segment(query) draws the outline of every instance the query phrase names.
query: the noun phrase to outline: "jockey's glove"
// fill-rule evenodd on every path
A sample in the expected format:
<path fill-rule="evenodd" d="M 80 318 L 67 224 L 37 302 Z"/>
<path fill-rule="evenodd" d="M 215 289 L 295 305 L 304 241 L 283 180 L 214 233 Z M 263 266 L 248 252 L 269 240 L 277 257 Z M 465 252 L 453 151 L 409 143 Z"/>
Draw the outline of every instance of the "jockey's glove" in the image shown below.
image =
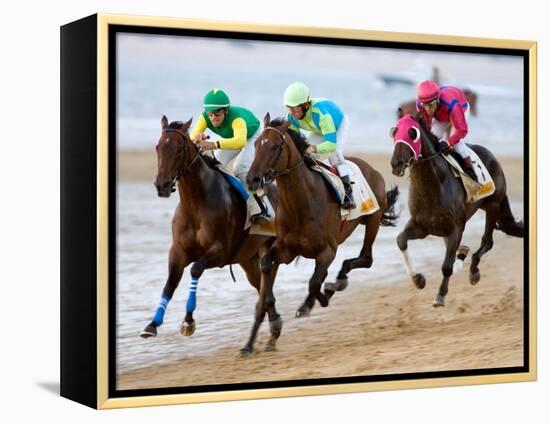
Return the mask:
<path fill-rule="evenodd" d="M 439 140 L 439 151 L 443 153 L 447 153 L 451 148 L 451 146 L 446 142 L 448 141 L 443 140 Z"/>

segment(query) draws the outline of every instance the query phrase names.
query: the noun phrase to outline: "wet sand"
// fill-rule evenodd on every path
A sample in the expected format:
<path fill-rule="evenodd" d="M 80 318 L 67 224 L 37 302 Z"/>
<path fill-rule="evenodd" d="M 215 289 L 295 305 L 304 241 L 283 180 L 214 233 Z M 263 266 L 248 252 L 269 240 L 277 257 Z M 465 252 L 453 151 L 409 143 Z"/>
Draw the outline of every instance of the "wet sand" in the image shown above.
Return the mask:
<path fill-rule="evenodd" d="M 268 325 L 264 323 L 257 341 L 255 354 L 247 359 L 239 358 L 237 353 L 246 341 L 253 318 L 253 302 L 241 312 L 250 316 L 245 325 L 240 324 L 238 337 L 219 339 L 219 347 L 212 350 L 198 349 L 183 359 L 176 359 L 118 373 L 118 389 L 131 389 L 350 376 L 517 366 L 523 365 L 523 241 L 496 232 L 494 249 L 483 258 L 480 266 L 482 277 L 478 286 L 470 286 L 467 273 L 468 259 L 464 270 L 454 275 L 451 281 L 446 307 L 436 309 L 431 306 L 441 280 L 440 259 L 424 264 L 419 269 L 428 278 L 425 290 L 416 289 L 404 270 L 390 283 L 369 283 L 377 277 L 371 273 L 366 281 L 353 271 L 350 275 L 350 284 L 346 291 L 337 293 L 328 308 L 321 308 L 317 305 L 309 318 L 295 319 L 294 312 L 307 291 L 290 301 L 283 295 L 278 296 L 277 308 L 285 321 L 277 352 L 264 352 L 263 347 L 268 337 Z M 149 153 L 136 152 L 119 155 L 119 180 L 152 181 L 155 171 L 155 157 Z M 518 158 L 506 158 L 501 161 L 505 170 L 511 200 L 521 202 L 523 198 L 523 161 Z M 391 175 L 388 155 L 361 155 L 384 174 L 387 182 L 405 187 L 407 182 Z M 472 234 L 467 240 L 472 248 L 477 248 L 481 234 Z M 172 333 L 178 329 L 164 325 L 158 337 L 168 332 Z M 197 330 L 192 338 L 201 336 L 201 322 L 197 320 Z M 180 336 L 182 345 L 189 344 L 191 340 Z M 283 291 L 284 281 L 278 280 L 278 290 Z M 422 248 L 422 241 L 416 241 L 415 247 Z M 234 324 L 229 315 L 227 325 Z M 283 272 L 293 272 L 289 266 Z M 378 257 L 378 266 L 383 259 Z"/>

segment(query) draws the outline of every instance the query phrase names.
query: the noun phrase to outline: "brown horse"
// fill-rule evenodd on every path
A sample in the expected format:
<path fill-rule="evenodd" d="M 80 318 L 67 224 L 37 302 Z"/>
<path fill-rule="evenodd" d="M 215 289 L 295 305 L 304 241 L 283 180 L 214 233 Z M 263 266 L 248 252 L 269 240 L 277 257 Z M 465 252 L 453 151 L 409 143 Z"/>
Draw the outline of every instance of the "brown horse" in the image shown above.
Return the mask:
<path fill-rule="evenodd" d="M 261 276 L 259 262 L 260 249 L 269 247 L 275 238 L 248 234 L 248 230 L 244 230 L 247 211 L 244 199 L 229 184 L 224 176 L 214 168 L 207 157 L 201 155 L 198 149 L 189 137 L 188 132 L 191 122 L 174 122 L 170 124 L 164 115 L 161 121 L 162 132 L 156 148 L 157 152 L 158 171 L 155 183 L 159 197 L 169 197 L 174 190 L 174 184 L 177 183 L 180 200 L 173 217 L 172 226 L 172 243 L 169 254 L 169 273 L 156 314 L 140 335 L 146 338 L 157 335 L 157 329 L 162 323 L 166 307 L 179 283 L 185 267 L 193 263 L 190 271 L 192 279 L 185 318 L 180 329 L 182 335 L 191 336 L 195 329 L 195 322 L 192 315 L 196 304 L 196 293 L 199 278 L 206 269 L 238 263 L 245 271 L 248 281 L 260 292 Z M 271 323 L 272 337 L 278 338 L 280 330 L 280 320 Z"/>
<path fill-rule="evenodd" d="M 264 119 L 264 129 L 255 142 L 256 154 L 246 179 L 251 191 L 258 189 L 264 181 L 276 180 L 278 202 L 275 222 L 277 238 L 267 253 L 261 258 L 262 288 L 265 295 L 261 300 L 263 306 L 256 309 L 255 321 L 249 342 L 243 351 L 251 353 L 256 334 L 266 312 L 269 313 L 275 302 L 272 288 L 278 267 L 281 263 L 288 264 L 298 256 L 315 259 L 315 270 L 309 282 L 309 294 L 296 313 L 297 317 L 309 315 L 317 298 L 322 307 L 328 306 L 330 297 L 347 286 L 347 273 L 353 269 L 368 268 L 373 264 L 372 247 L 380 225 L 393 226 L 396 216 L 393 211 L 398 195 L 397 187 L 386 193 L 384 180 L 381 174 L 364 161 L 357 158 L 349 158 L 358 165 L 372 189 L 380 206 L 380 210 L 370 215 L 362 216 L 354 220 L 342 222 L 340 207 L 332 191 L 317 172 L 311 171 L 304 163 L 304 152 L 308 145 L 301 133 L 289 130 L 289 122 L 282 119 L 271 121 L 268 113 Z M 324 293 L 320 290 L 338 247 L 354 230 L 360 223 L 366 226 L 363 247 L 358 257 L 344 261 L 335 283 L 325 285 Z"/>
<path fill-rule="evenodd" d="M 399 119 L 400 114 L 404 115 L 409 114 L 414 116 L 417 112 L 417 107 L 416 100 L 410 100 L 399 105 L 397 113 Z M 463 91 L 469 104 L 470 112 L 472 116 L 477 116 L 477 97 L 478 99 L 477 93 L 469 89 L 464 89 Z"/>
<path fill-rule="evenodd" d="M 390 132 L 395 144 L 391 164 L 393 173 L 398 176 L 403 176 L 406 168 L 410 166 L 410 188 L 408 201 L 411 217 L 404 229 L 397 237 L 397 244 L 403 255 L 408 272 L 417 288 L 423 289 L 426 282 L 423 274 L 414 272 L 407 252 L 408 240 L 422 239 L 429 235 L 443 237 L 446 245 L 446 253 L 442 268 L 443 279 L 433 306 L 444 306 L 449 283 L 456 257 L 458 265 L 462 265 L 466 254 L 458 249 L 466 223 L 479 208 L 486 212 L 485 228 L 480 248 L 473 254 L 470 269 L 470 284 L 477 284 L 480 279 L 479 264 L 481 256 L 488 252 L 493 246 L 493 230 L 498 229 L 511 236 L 523 237 L 523 223 L 514 221 L 506 191 L 506 180 L 500 164 L 490 151 L 479 145 L 469 145 L 477 154 L 489 171 L 495 185 L 495 193 L 471 204 L 466 202 L 466 194 L 460 179 L 454 176 L 449 164 L 437 151 L 438 139 L 427 130 L 419 115 L 414 118 L 408 115 L 399 120 L 397 128 L 392 128 Z M 409 141 L 403 140 L 404 133 L 408 133 Z M 415 154 L 415 149 L 420 150 L 420 154 Z"/>

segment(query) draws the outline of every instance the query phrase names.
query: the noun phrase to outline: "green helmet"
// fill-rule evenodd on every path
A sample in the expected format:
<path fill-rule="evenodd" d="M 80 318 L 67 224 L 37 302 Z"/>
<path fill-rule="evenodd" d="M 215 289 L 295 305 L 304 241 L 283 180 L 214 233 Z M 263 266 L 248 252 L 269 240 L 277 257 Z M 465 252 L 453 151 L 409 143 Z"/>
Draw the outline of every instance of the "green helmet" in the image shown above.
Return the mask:
<path fill-rule="evenodd" d="M 284 105 L 294 107 L 309 101 L 309 88 L 305 84 L 300 82 L 296 82 L 287 87 L 284 94 Z"/>
<path fill-rule="evenodd" d="M 225 108 L 230 106 L 230 102 L 229 98 L 225 92 L 220 89 L 214 89 L 211 90 L 205 95 L 204 100 L 204 109 L 207 111 L 211 111 L 216 110 L 221 108 Z"/>

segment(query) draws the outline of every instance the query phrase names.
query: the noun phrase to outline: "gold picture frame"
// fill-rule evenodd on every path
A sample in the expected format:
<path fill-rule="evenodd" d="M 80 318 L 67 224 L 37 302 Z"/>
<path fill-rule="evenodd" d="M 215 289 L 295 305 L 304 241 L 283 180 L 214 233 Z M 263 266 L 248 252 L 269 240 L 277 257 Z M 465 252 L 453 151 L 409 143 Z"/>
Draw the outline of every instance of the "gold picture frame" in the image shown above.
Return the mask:
<path fill-rule="evenodd" d="M 62 165 L 61 184 L 62 205 L 61 340 L 61 395 L 94 408 L 99 409 L 314 395 L 511 382 L 534 381 L 537 376 L 536 267 L 537 221 L 537 44 L 533 41 L 525 41 L 327 28 L 264 25 L 202 20 L 97 14 L 63 26 L 61 32 Z M 513 371 L 474 371 L 456 376 L 431 374 L 423 377 L 403 377 L 397 380 L 389 378 L 369 381 L 350 379 L 334 383 L 252 387 L 178 392 L 178 388 L 162 390 L 131 390 L 118 392 L 113 382 L 117 371 L 113 364 L 113 332 L 117 319 L 113 314 L 113 277 L 110 261 L 116 249 L 116 236 L 111 229 L 115 214 L 112 208 L 115 166 L 112 159 L 116 146 L 112 109 L 116 105 L 113 95 L 115 76 L 111 65 L 117 54 L 113 49 L 113 37 L 123 29 L 128 33 L 165 34 L 178 34 L 182 31 L 203 31 L 206 38 L 218 33 L 223 38 L 235 34 L 240 39 L 255 39 L 260 36 L 289 43 L 307 40 L 312 43 L 353 42 L 355 46 L 372 43 L 391 49 L 412 45 L 435 51 L 506 51 L 523 59 L 528 73 L 524 75 L 524 153 L 525 184 L 528 188 L 524 208 L 528 229 L 524 243 L 524 297 L 524 363 Z"/>

